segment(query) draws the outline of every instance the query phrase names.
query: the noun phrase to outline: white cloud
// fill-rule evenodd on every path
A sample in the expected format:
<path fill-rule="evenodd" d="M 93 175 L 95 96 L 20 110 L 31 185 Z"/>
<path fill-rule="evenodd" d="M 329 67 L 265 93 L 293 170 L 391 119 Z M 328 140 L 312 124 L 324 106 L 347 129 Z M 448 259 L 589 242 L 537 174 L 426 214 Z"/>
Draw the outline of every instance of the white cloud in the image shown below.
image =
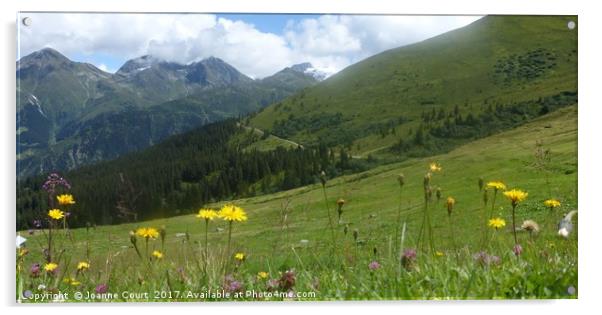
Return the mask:
<path fill-rule="evenodd" d="M 32 18 L 32 26 L 20 28 L 20 47 L 22 56 L 47 46 L 52 47 L 70 56 L 109 56 L 114 59 L 123 61 L 146 54 L 151 54 L 170 61 L 188 63 L 212 56 L 219 57 L 246 74 L 255 77 L 265 77 L 293 64 L 308 61 L 313 63 L 316 68 L 330 72 L 335 72 L 366 57 L 388 49 L 416 42 L 467 24 L 479 18 L 472 16 L 361 16 L 327 15 L 316 18 L 307 18 L 289 21 L 281 35 L 262 32 L 249 23 L 222 18 L 209 14 L 78 14 L 37 13 L 27 15 Z M 95 64 L 108 68 L 103 60 L 95 60 Z"/>
<path fill-rule="evenodd" d="M 102 63 L 98 65 L 97 68 L 105 72 L 112 72 L 114 71 L 110 71 L 106 65 Z"/>

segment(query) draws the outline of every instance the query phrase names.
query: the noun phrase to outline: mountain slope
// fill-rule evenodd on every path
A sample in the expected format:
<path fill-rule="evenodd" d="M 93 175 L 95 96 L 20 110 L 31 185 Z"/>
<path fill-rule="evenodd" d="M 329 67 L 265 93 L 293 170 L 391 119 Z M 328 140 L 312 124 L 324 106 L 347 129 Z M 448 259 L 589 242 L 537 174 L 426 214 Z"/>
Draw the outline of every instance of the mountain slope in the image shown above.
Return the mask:
<path fill-rule="evenodd" d="M 418 129 L 423 129 L 427 134 L 431 127 L 443 126 L 446 118 L 466 118 L 468 114 L 477 115 L 492 106 L 506 107 L 521 102 L 534 101 L 566 91 L 577 93 L 577 31 L 567 29 L 567 22 L 577 17 L 515 16 L 488 16 L 467 26 L 419 43 L 386 51 L 351 66 L 313 87 L 305 90 L 283 101 L 268 107 L 251 119 L 250 125 L 305 144 L 327 141 L 331 145 L 345 144 L 356 155 L 364 155 L 368 152 L 386 152 L 400 140 L 412 138 Z M 434 112 L 439 117 L 423 119 Z"/>
<path fill-rule="evenodd" d="M 18 61 L 17 78 L 18 82 L 17 141 L 17 168 L 19 176 L 38 174 L 54 170 L 68 170 L 87 164 L 115 158 L 125 153 L 142 149 L 157 143 L 169 136 L 181 133 L 208 123 L 253 112 L 318 82 L 311 75 L 300 73 L 288 73 L 287 69 L 262 80 L 253 80 L 218 58 L 211 57 L 188 65 L 167 62 L 147 55 L 127 61 L 115 74 L 106 73 L 88 64 L 73 62 L 53 49 L 47 48 L 24 57 Z"/>

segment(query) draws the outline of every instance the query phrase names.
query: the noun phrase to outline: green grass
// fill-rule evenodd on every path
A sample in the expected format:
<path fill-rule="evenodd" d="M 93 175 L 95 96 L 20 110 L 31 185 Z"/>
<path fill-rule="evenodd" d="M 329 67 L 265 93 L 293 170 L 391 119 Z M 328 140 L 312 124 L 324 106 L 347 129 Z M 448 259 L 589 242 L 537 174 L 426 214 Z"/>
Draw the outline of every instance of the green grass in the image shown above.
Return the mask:
<path fill-rule="evenodd" d="M 58 274 L 53 277 L 43 273 L 38 279 L 28 276 L 31 263 L 42 263 L 41 249 L 46 241 L 40 230 L 26 242 L 30 252 L 21 263 L 23 277 L 17 277 L 17 287 L 37 293 L 51 291 L 55 288 L 63 292 L 90 291 L 99 283 L 108 283 L 110 292 L 150 292 L 149 300 L 174 300 L 164 296 L 154 297 L 154 291 L 203 292 L 208 289 L 220 289 L 224 283 L 223 265 L 229 262 L 231 274 L 248 290 L 268 291 L 266 281 L 255 279 L 259 271 L 269 271 L 270 278 L 279 279 L 285 270 L 294 270 L 296 282 L 293 288 L 296 292 L 314 292 L 313 300 L 370 299 L 402 299 L 577 298 L 577 292 L 568 293 L 570 287 L 577 288 L 577 228 L 568 240 L 556 236 L 556 225 L 563 213 L 577 208 L 577 105 L 556 111 L 515 129 L 464 145 L 446 154 L 381 166 L 363 173 L 340 177 L 328 181 L 325 188 L 330 215 L 336 217 L 336 199 L 345 198 L 341 223 L 335 225 L 337 242 L 333 248 L 322 186 L 318 184 L 279 193 L 234 201 L 248 213 L 249 221 L 233 224 L 232 253 L 224 254 L 228 231 L 226 223 L 218 220 L 209 224 L 209 264 L 205 274 L 201 254 L 203 249 L 204 223 L 190 215 L 130 224 L 71 230 L 73 242 L 65 236 L 58 236 L 56 248 L 64 248 Z M 485 181 L 501 180 L 511 188 L 519 188 L 529 193 L 528 199 L 517 207 L 518 226 L 526 219 L 537 220 L 542 230 L 532 241 L 526 232 L 517 232 L 524 251 L 520 258 L 514 257 L 510 202 L 498 194 L 493 212 L 506 220 L 506 228 L 496 232 L 486 246 L 479 246 L 486 223 L 477 182 L 481 176 Z M 402 222 L 407 225 L 402 248 L 415 248 L 423 214 L 423 179 L 429 164 L 434 161 L 441 163 L 443 171 L 433 174 L 432 185 L 442 188 L 442 200 L 430 204 L 435 250 L 444 253 L 441 257 L 419 249 L 415 262 L 406 269 L 399 262 L 398 247 Z M 129 231 L 142 226 L 165 227 L 167 231 L 164 248 L 160 240 L 150 241 L 150 249 L 161 249 L 165 255 L 164 260 L 147 263 L 138 257 L 130 242 Z M 65 276 L 75 276 L 75 264 L 86 259 L 87 238 L 89 242 L 91 269 L 76 276 L 82 285 L 72 286 L 63 282 Z M 545 172 L 536 168 L 534 156 L 537 140 L 550 149 L 551 158 Z M 472 257 L 481 250 L 501 258 L 500 265 L 482 265 Z M 451 242 L 449 218 L 443 204 L 447 196 L 454 196 L 456 203 L 451 217 L 455 243 Z M 562 202 L 561 208 L 551 211 L 543 206 L 543 200 L 554 197 Z M 234 271 L 231 254 L 242 251 L 248 258 Z M 397 179 L 399 173 L 404 173 L 406 183 L 401 194 Z M 382 264 L 380 269 L 371 272 L 367 265 L 374 260 Z M 178 300 L 205 300 L 179 295 Z M 145 256 L 144 240 L 136 242 Z M 116 300 L 147 300 L 143 298 L 120 298 Z M 398 209 L 401 209 L 401 222 L 397 222 Z M 46 289 L 38 290 L 39 284 L 46 284 Z M 344 234 L 344 225 L 348 223 L 348 233 Z M 493 198 L 490 193 L 487 212 Z M 219 208 L 219 203 L 208 206 Z"/>

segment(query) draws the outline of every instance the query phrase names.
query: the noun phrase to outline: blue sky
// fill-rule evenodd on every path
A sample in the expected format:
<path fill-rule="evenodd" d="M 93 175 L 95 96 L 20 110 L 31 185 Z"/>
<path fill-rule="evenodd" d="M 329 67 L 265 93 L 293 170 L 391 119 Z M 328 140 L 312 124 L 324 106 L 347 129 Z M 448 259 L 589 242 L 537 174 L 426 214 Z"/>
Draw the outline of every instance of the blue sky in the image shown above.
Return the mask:
<path fill-rule="evenodd" d="M 286 67 L 303 62 L 311 62 L 316 69 L 331 74 L 365 58 L 385 50 L 413 43 L 468 24 L 480 18 L 476 16 L 391 16 L 288 14 L 109 14 L 87 13 L 22 13 L 20 19 L 26 16 L 31 18 L 31 26 L 19 26 L 19 54 L 23 56 L 45 47 L 51 47 L 63 53 L 72 60 L 91 63 L 103 70 L 113 72 L 129 59 L 149 54 L 165 60 L 185 64 L 213 56 L 224 60 L 249 76 L 257 78 L 268 76 Z"/>

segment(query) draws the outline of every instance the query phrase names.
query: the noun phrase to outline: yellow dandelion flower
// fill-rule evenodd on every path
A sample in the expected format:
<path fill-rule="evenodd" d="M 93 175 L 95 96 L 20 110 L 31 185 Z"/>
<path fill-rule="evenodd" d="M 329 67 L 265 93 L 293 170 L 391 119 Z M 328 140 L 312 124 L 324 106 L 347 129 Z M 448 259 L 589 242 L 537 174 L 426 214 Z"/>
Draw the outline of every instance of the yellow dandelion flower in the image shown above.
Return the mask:
<path fill-rule="evenodd" d="M 89 269 L 90 265 L 88 262 L 82 261 L 83 262 L 79 262 L 77 266 L 77 270 L 81 271 Z"/>
<path fill-rule="evenodd" d="M 488 225 L 489 226 L 496 229 L 496 230 L 501 228 L 505 227 L 506 223 L 504 219 L 500 218 L 493 218 L 489 220 Z"/>
<path fill-rule="evenodd" d="M 229 204 L 224 206 L 220 209 L 220 210 L 218 214 L 219 217 L 227 221 L 247 221 L 247 217 L 246 213 L 243 209 L 239 207 L 234 205 Z"/>
<path fill-rule="evenodd" d="M 59 205 L 70 205 L 75 204 L 75 202 L 74 197 L 70 194 L 61 194 L 63 195 L 59 195 L 56 197 L 58 201 Z"/>
<path fill-rule="evenodd" d="M 158 259 L 162 259 L 164 255 L 163 254 L 163 253 L 157 250 L 156 250 L 152 252 L 152 256 L 153 256 Z"/>
<path fill-rule="evenodd" d="M 214 220 L 217 216 L 218 218 L 218 214 L 215 210 L 209 209 L 200 209 L 196 217 L 199 218 L 207 220 Z"/>
<path fill-rule="evenodd" d="M 442 170 L 442 168 L 438 163 L 434 162 L 431 162 L 429 166 L 429 170 L 432 172 L 438 172 Z"/>
<path fill-rule="evenodd" d="M 514 207 L 520 202 L 526 199 L 528 195 L 528 193 L 516 189 L 512 189 L 512 190 L 504 192 L 504 195 L 510 200 L 511 200 L 513 207 Z"/>
<path fill-rule="evenodd" d="M 140 237 L 148 239 L 155 239 L 159 236 L 159 232 L 154 228 L 140 228 L 136 230 L 135 234 Z"/>
<path fill-rule="evenodd" d="M 492 188 L 497 191 L 497 190 L 501 190 L 503 191 L 507 189 L 506 185 L 502 182 L 498 181 L 491 181 L 493 182 L 488 182 L 486 186 L 488 188 Z"/>
<path fill-rule="evenodd" d="M 26 248 L 20 248 L 18 252 L 18 256 L 21 257 L 22 257 L 28 254 L 29 252 L 30 251 Z"/>
<path fill-rule="evenodd" d="M 560 201 L 559 201 L 555 199 L 549 199 L 544 201 L 544 205 L 550 208 L 555 208 L 560 206 L 561 205 Z"/>
<path fill-rule="evenodd" d="M 264 271 L 260 271 L 259 273 L 258 271 L 257 278 L 260 279 L 267 279 L 269 275 L 268 273 Z"/>
<path fill-rule="evenodd" d="M 234 257 L 237 260 L 241 261 L 245 259 L 245 254 L 243 253 L 236 253 Z"/>
<path fill-rule="evenodd" d="M 55 220 L 59 220 L 65 217 L 64 212 L 59 209 L 51 209 L 50 211 L 49 209 L 48 216 L 51 218 Z"/>
<path fill-rule="evenodd" d="M 58 268 L 58 264 L 51 262 L 44 265 L 44 270 L 48 272 L 53 272 Z"/>
<path fill-rule="evenodd" d="M 441 257 L 444 256 L 444 253 L 440 251 L 436 251 L 435 254 L 437 257 Z"/>

